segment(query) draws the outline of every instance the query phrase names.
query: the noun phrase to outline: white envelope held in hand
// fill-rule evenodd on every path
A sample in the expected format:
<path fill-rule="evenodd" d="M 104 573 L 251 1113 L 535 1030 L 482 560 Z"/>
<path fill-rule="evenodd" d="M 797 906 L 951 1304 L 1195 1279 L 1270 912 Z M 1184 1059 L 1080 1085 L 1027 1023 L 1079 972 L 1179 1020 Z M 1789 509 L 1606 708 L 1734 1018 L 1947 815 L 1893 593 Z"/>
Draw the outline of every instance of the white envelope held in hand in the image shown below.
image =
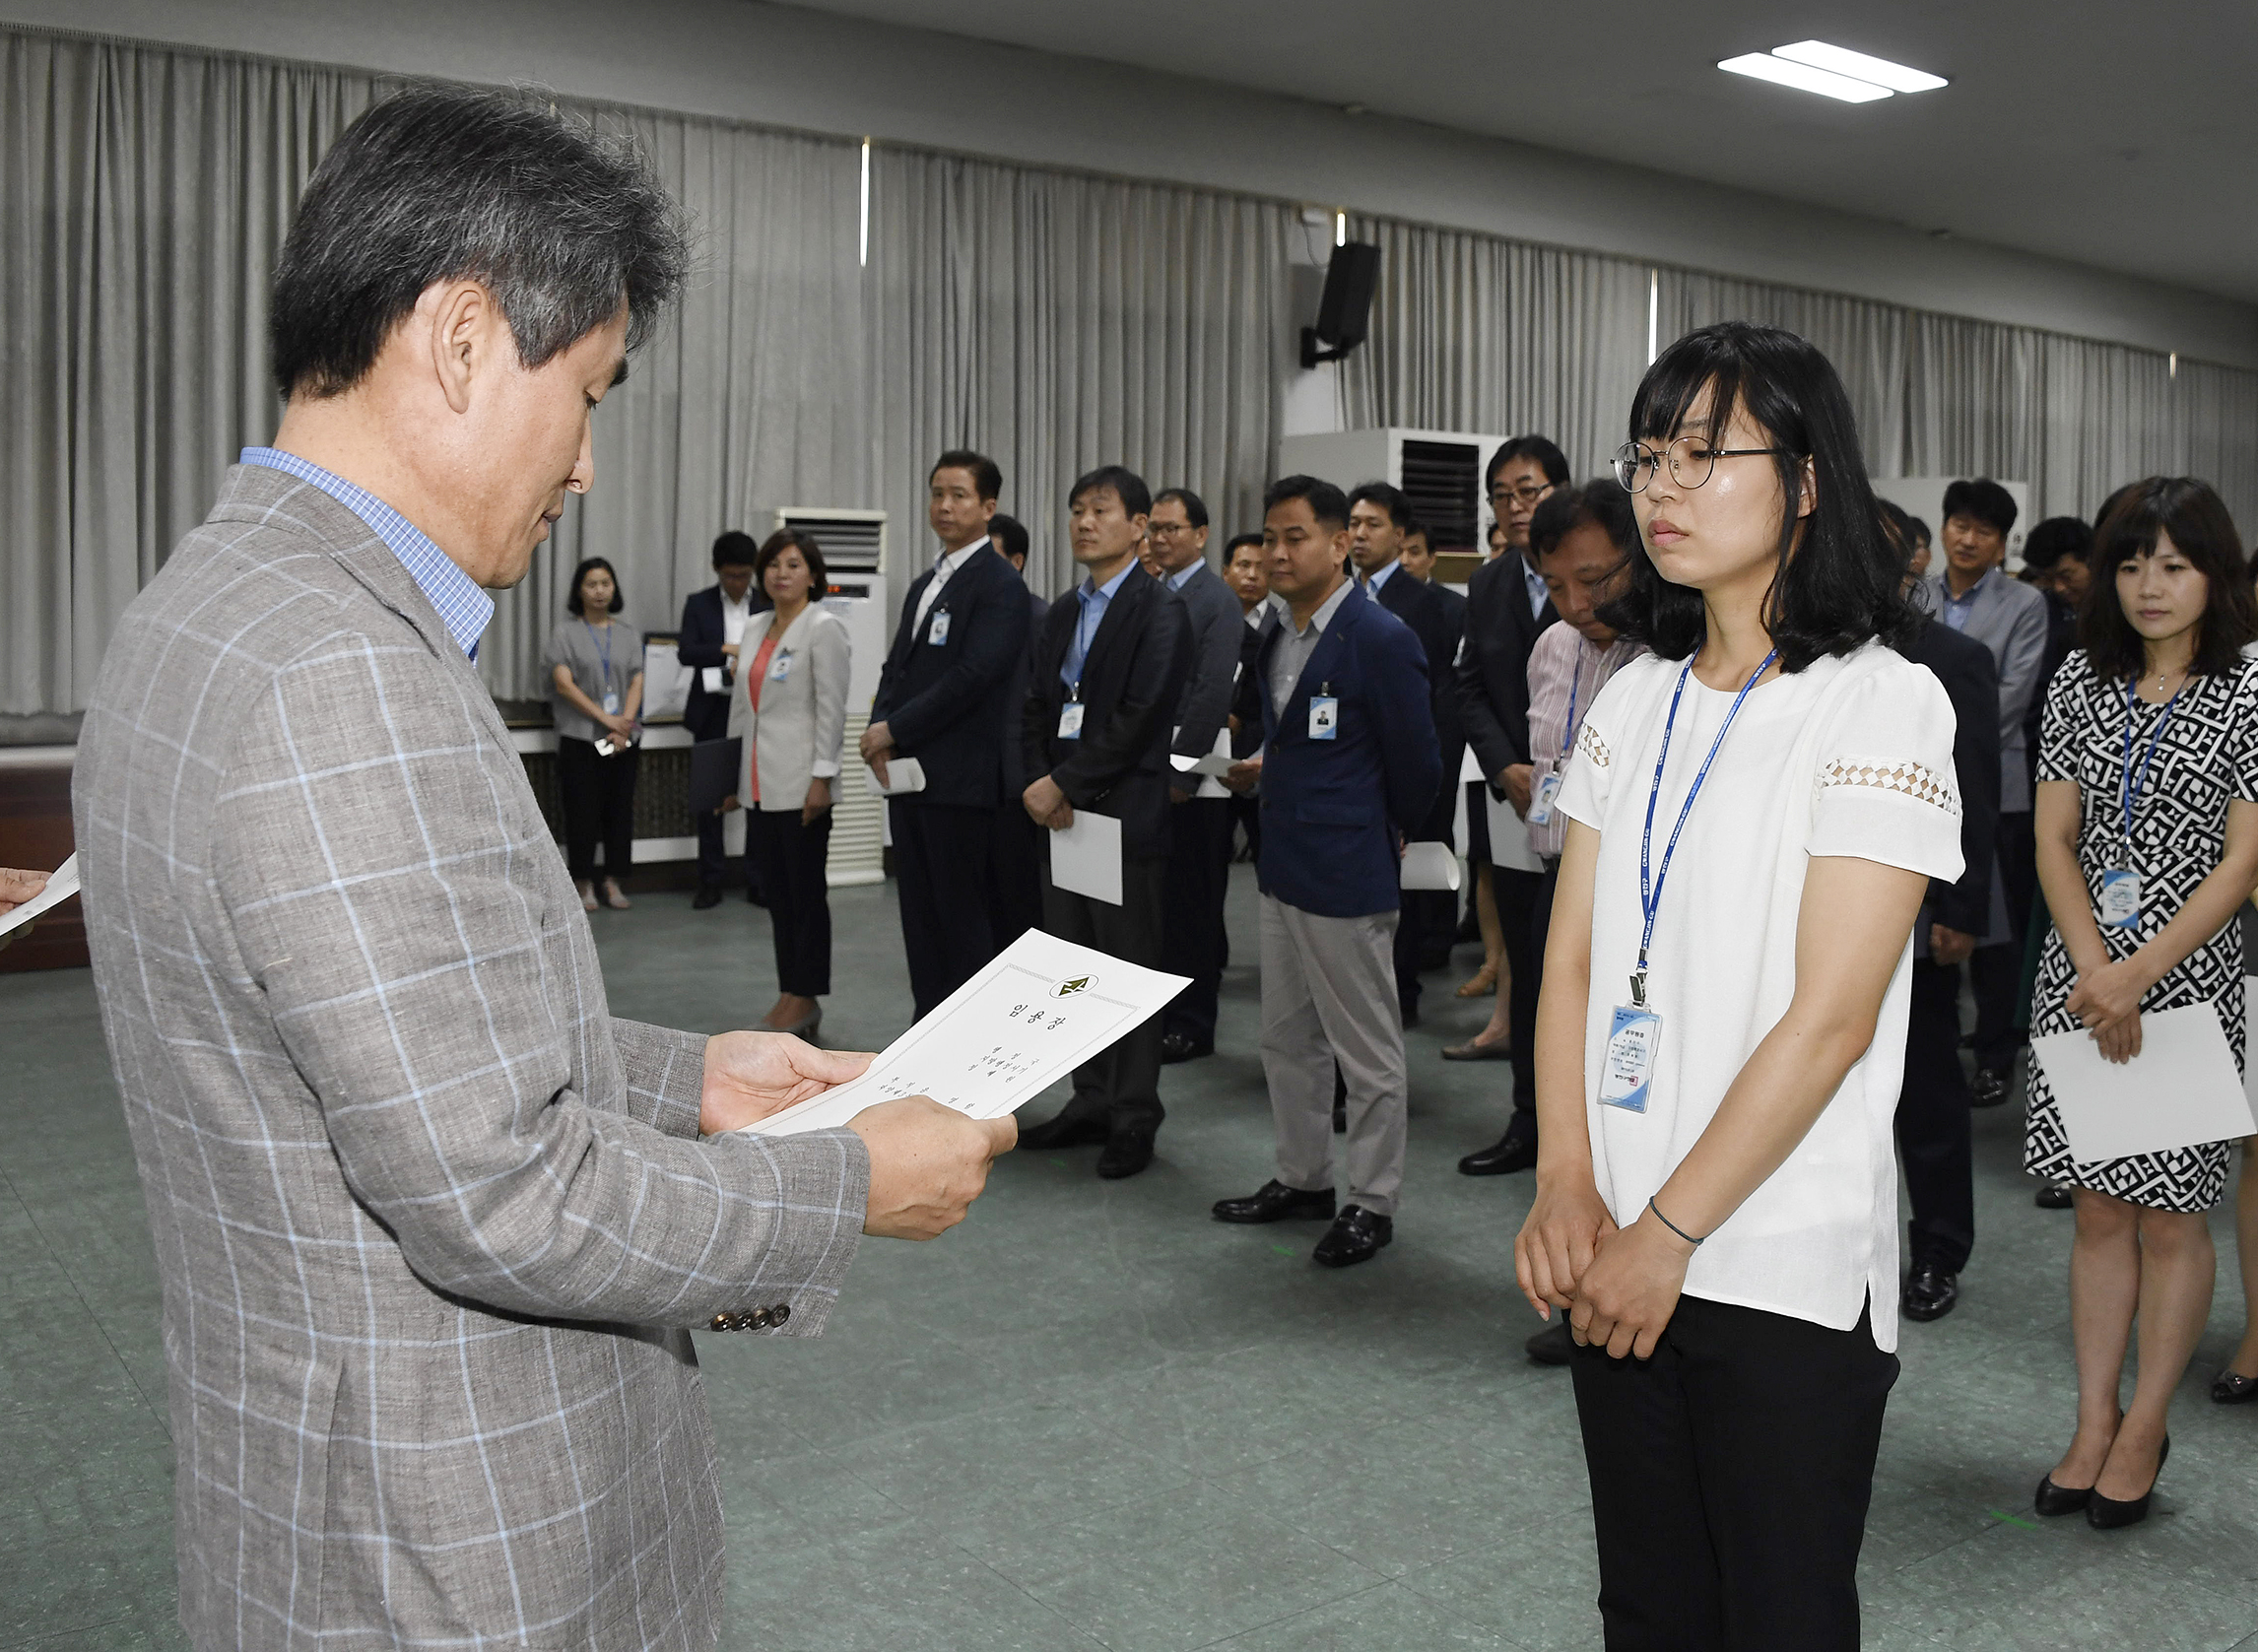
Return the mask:
<path fill-rule="evenodd" d="M 1492 864 L 1508 870 L 1541 873 L 1544 865 L 1530 841 L 1527 825 L 1509 803 L 1500 801 L 1486 786 L 1481 794 L 1486 808 Z"/>
<path fill-rule="evenodd" d="M 2033 1036 L 2030 1046 L 2055 1097 L 2074 1158 L 2091 1163 L 2248 1136 L 2258 1128 L 2214 1005 L 2207 1002 L 2141 1016 L 2142 1053 L 2123 1065 L 2106 1061 L 2088 1030 Z"/>
<path fill-rule="evenodd" d="M 889 760 L 887 779 L 882 783 L 875 767 L 866 767 L 866 789 L 870 796 L 896 796 L 923 791 L 925 780 L 920 762 L 914 758 L 897 757 Z"/>
<path fill-rule="evenodd" d="M 1407 844 L 1400 865 L 1400 888 L 1407 891 L 1457 891 L 1462 887 L 1459 858 L 1448 844 L 1438 841 L 1419 841 Z"/>
<path fill-rule="evenodd" d="M 1228 773 L 1233 762 L 1229 748 L 1229 733 L 1228 727 L 1219 730 L 1215 744 L 1208 754 L 1196 758 L 1188 755 L 1170 753 L 1169 760 L 1172 768 L 1178 773 L 1197 773 L 1205 776 L 1220 777 Z"/>
<path fill-rule="evenodd" d="M 1109 904 L 1122 905 L 1123 893 L 1121 820 L 1076 809 L 1071 826 L 1049 832 L 1051 882 L 1058 887 Z"/>
<path fill-rule="evenodd" d="M 50 877 L 40 894 L 0 916 L 0 935 L 33 921 L 78 892 L 81 887 L 74 851 Z"/>

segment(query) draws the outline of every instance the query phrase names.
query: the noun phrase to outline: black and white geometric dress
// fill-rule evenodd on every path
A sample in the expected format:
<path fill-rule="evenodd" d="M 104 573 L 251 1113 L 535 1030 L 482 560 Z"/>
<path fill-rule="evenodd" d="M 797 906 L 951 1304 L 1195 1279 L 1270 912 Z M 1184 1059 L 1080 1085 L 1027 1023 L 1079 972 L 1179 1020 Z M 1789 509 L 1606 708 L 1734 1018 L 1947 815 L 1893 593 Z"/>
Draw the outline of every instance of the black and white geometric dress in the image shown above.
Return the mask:
<path fill-rule="evenodd" d="M 2228 802 L 2258 800 L 2258 661 L 2245 659 L 2224 675 L 2192 677 L 2173 707 L 2136 807 L 2132 832 L 2133 869 L 2141 875 L 2142 911 L 2137 930 L 2104 925 L 2101 935 L 2111 959 L 2124 958 L 2156 936 L 2223 858 Z M 2077 781 L 2083 794 L 2079 853 L 2091 899 L 2097 899 L 2102 873 L 2125 862 L 2122 786 L 2128 717 L 2136 775 L 2166 709 L 2136 699 L 2129 707 L 2125 683 L 2101 681 L 2080 650 L 2069 655 L 2050 687 L 2043 715 L 2039 781 Z M 2092 1163 L 2073 1158 L 2057 1105 L 2038 1063 L 2031 1063 L 2025 1167 L 2032 1175 L 2090 1189 L 2150 1208 L 2199 1214 L 2219 1203 L 2229 1171 L 2231 1144 L 2225 1141 Z M 2142 998 L 2143 1013 L 2213 1002 L 2239 1069 L 2245 1061 L 2243 957 L 2239 924 L 2231 920 Z M 2077 974 L 2057 931 L 2047 937 L 2033 1002 L 2033 1035 L 2079 1030 L 2080 1023 L 2065 1008 Z"/>

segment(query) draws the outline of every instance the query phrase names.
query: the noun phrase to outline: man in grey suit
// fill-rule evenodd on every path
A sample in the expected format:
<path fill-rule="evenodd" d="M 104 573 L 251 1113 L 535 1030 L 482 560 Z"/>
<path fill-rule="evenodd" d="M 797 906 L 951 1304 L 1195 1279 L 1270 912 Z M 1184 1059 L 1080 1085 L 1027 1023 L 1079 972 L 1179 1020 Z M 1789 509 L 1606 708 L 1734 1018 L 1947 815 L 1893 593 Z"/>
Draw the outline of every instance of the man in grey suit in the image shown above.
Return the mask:
<path fill-rule="evenodd" d="M 2003 566 L 2018 508 L 2013 496 L 1994 480 L 1954 481 L 1943 499 L 1945 564 L 1938 576 L 1915 587 L 1922 607 L 1948 627 L 1987 646 L 1998 669 L 2001 783 L 1996 844 L 1996 925 L 1992 944 L 1978 947 L 1967 962 L 1977 1011 L 1973 1104 L 1980 1107 L 2004 1103 L 2020 1038 L 2015 1023 L 2026 932 L 2036 893 L 2033 810 L 2025 719 L 2044 675 L 2049 614 L 2040 591 L 2008 575 Z"/>
<path fill-rule="evenodd" d="M 1230 796 L 1218 781 L 1178 772 L 1170 780 L 1170 839 L 1162 968 L 1192 980 L 1163 1013 L 1162 1061 L 1175 1063 L 1213 1053 L 1221 974 L 1229 956 L 1224 912 L 1230 853 Z M 1241 607 L 1235 595 L 1206 563 L 1210 513 L 1196 493 L 1172 487 L 1155 497 L 1148 527 L 1147 569 L 1184 599 L 1192 631 L 1191 666 L 1173 710 L 1171 756 L 1195 759 L 1208 756 L 1228 722 L 1245 631 Z"/>
<path fill-rule="evenodd" d="M 685 254 L 676 209 L 634 155 L 524 98 L 438 88 L 405 93 L 364 114 L 315 170 L 284 247 L 271 306 L 274 368 L 288 407 L 272 447 L 247 449 L 211 511 L 120 620 L 84 723 L 73 798 L 96 985 L 146 1196 L 165 1300 L 181 1622 L 197 1648 L 541 1646 L 598 1652 L 711 1646 L 718 1632 L 723 1549 L 714 1453 L 690 1330 L 804 1335 L 821 1330 L 863 1232 L 929 1237 L 957 1221 L 1010 1135 L 917 1097 L 865 1111 L 846 1129 L 776 1139 L 721 1134 L 856 1074 L 868 1063 L 772 1034 L 695 1035 L 613 1018 L 586 921 L 473 656 L 498 590 L 518 583 L 569 494 L 592 485 L 589 416 L 679 283 Z"/>

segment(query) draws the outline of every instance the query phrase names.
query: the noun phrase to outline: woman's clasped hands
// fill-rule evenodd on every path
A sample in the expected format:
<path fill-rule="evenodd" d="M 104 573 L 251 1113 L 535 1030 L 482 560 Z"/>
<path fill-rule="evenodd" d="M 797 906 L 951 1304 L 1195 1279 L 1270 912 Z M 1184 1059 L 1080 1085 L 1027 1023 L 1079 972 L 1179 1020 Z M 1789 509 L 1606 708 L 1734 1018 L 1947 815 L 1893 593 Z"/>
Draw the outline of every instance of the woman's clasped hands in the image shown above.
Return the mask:
<path fill-rule="evenodd" d="M 1571 1337 L 1580 1346 L 1603 1347 L 1611 1357 L 1648 1357 L 1675 1311 L 1694 1247 L 1645 1214 L 1627 1227 L 1619 1228 L 1590 1179 L 1580 1178 L 1564 1186 L 1540 1182 L 1538 1196 L 1515 1243 L 1516 1277 L 1523 1293 L 1541 1316 L 1550 1319 L 1555 1308 L 1566 1313 Z"/>

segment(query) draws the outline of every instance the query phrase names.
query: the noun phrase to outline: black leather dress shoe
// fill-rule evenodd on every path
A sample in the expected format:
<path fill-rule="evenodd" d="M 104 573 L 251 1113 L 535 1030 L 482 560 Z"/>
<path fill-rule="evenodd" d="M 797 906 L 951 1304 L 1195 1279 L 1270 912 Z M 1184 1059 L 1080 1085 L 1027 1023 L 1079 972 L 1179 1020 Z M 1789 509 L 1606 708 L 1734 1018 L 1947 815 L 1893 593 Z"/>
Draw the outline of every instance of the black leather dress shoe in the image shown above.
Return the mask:
<path fill-rule="evenodd" d="M 1313 1260 L 1325 1267 L 1341 1268 L 1367 1261 L 1392 1240 L 1392 1218 L 1375 1214 L 1353 1202 L 1342 1208 L 1329 1230 L 1313 1249 Z"/>
<path fill-rule="evenodd" d="M 2092 1498 L 2092 1487 L 2072 1488 L 2058 1487 L 2048 1475 L 2041 1480 L 2034 1495 L 2033 1504 L 2035 1512 L 2043 1517 L 2052 1518 L 2075 1513 L 2085 1509 Z"/>
<path fill-rule="evenodd" d="M 1096 1175 L 1103 1179 L 1123 1179 L 1141 1172 L 1152 1163 L 1155 1156 L 1155 1132 L 1149 1129 L 1115 1130 L 1108 1138 L 1096 1164 Z"/>
<path fill-rule="evenodd" d="M 1974 1108 L 1989 1108 L 2004 1104 L 2008 1098 L 2008 1084 L 2006 1075 L 1988 1068 L 1979 1068 L 1972 1081 L 1970 1105 Z"/>
<path fill-rule="evenodd" d="M 1213 1042 L 1197 1042 L 1182 1033 L 1168 1032 L 1163 1034 L 1161 1043 L 1162 1064 L 1174 1064 L 1214 1054 Z"/>
<path fill-rule="evenodd" d="M 2227 1367 L 2221 1372 L 2210 1388 L 2210 1397 L 2216 1403 L 2224 1405 L 2238 1405 L 2258 1400 L 2258 1378 L 2244 1376 Z"/>
<path fill-rule="evenodd" d="M 2167 1434 L 2160 1448 L 2157 1477 L 2152 1479 L 2150 1489 L 2134 1499 L 2120 1501 L 2092 1491 L 2086 1505 L 2088 1524 L 2097 1530 L 2116 1529 L 2140 1523 L 2148 1516 L 2156 1483 L 2168 1456 L 2170 1442 Z"/>
<path fill-rule="evenodd" d="M 1463 1156 L 1456 1165 L 1461 1174 L 1472 1176 L 1501 1175 L 1534 1168 L 1538 1156 L 1537 1141 L 1533 1135 L 1511 1129 L 1494 1146 Z"/>
<path fill-rule="evenodd" d="M 713 908 L 721 902 L 722 896 L 721 885 L 715 883 L 700 883 L 692 902 L 694 910 L 704 910 Z"/>
<path fill-rule="evenodd" d="M 1553 1323 L 1530 1337 L 1525 1344 L 1526 1353 L 1533 1362 L 1550 1366 L 1563 1366 L 1569 1363 L 1573 1355 L 1574 1347 L 1565 1316 L 1562 1312 Z"/>
<path fill-rule="evenodd" d="M 1110 1136 L 1109 1127 L 1103 1118 L 1077 1117 L 1068 1109 L 1043 1124 L 1021 1130 L 1017 1143 L 1020 1150 L 1042 1151 L 1070 1147 L 1106 1144 Z"/>
<path fill-rule="evenodd" d="M 1957 1305 L 1958 1293 L 1957 1275 L 1931 1262 L 1916 1262 L 1901 1288 L 1901 1308 L 1906 1317 L 1919 1322 L 1930 1322 L 1945 1316 Z"/>
<path fill-rule="evenodd" d="M 1273 1178 L 1250 1196 L 1217 1201 L 1211 1211 L 1216 1220 L 1236 1223 L 1265 1223 L 1291 1220 L 1333 1220 L 1335 1213 L 1335 1191 L 1331 1188 L 1305 1191 L 1289 1188 Z"/>
<path fill-rule="evenodd" d="M 2035 1192 L 2033 1203 L 2037 1208 L 2047 1210 L 2063 1210 L 2072 1208 L 2074 1202 L 2071 1189 L 2066 1186 L 2048 1185 Z"/>

